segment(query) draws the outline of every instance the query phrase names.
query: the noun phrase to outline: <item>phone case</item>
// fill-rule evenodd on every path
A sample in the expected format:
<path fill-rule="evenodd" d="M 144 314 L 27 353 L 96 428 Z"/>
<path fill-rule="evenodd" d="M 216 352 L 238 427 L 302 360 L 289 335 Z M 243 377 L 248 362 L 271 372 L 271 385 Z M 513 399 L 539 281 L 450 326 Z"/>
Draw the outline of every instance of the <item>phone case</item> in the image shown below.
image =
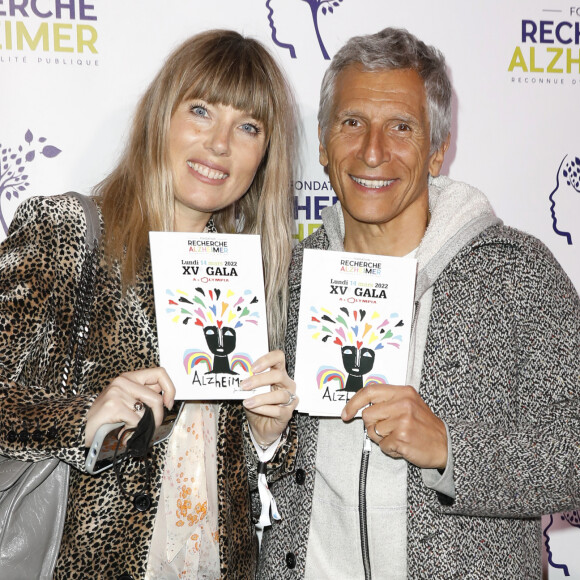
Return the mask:
<path fill-rule="evenodd" d="M 124 426 L 123 422 L 109 424 L 104 424 L 99 427 L 96 433 L 92 443 L 89 449 L 85 464 L 86 471 L 91 474 L 96 474 L 112 466 L 112 460 L 116 446 L 117 437 L 110 438 L 112 445 L 103 446 L 107 436 L 113 431 L 118 430 Z M 97 466 L 98 463 L 104 463 L 105 459 L 109 460 L 106 465 L 101 465 Z"/>
<path fill-rule="evenodd" d="M 97 474 L 109 468 L 113 465 L 113 459 L 118 441 L 117 437 L 118 433 L 112 435 L 112 432 L 119 431 L 124 427 L 124 423 L 120 422 L 119 423 L 105 424 L 98 429 L 86 456 L 85 467 L 86 471 L 91 474 Z M 168 412 L 163 422 L 155 431 L 152 442 L 152 445 L 158 444 L 169 437 L 176 422 L 180 416 L 183 406 L 182 404 L 177 412 Z M 125 447 L 124 444 L 120 450 L 120 453 L 124 452 Z"/>

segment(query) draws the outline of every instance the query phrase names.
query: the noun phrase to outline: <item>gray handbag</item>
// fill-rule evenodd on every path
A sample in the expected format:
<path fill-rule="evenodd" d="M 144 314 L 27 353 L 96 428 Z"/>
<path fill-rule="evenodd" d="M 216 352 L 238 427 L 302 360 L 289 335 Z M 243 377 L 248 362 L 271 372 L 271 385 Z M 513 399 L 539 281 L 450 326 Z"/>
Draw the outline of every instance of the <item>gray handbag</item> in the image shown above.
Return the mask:
<path fill-rule="evenodd" d="M 67 507 L 69 472 L 69 466 L 55 457 L 35 462 L 12 459 L 0 455 L 0 577 L 4 580 L 48 580 L 52 577 L 60 547 Z M 76 300 L 67 356 L 62 376 L 61 390 L 65 394 L 73 360 L 72 376 L 76 379 L 79 375 L 84 355 L 84 349 L 88 330 L 97 263 L 98 247 L 101 231 L 99 218 L 94 201 L 76 192 L 68 192 L 79 200 L 85 212 L 87 227 L 85 238 L 86 254 L 76 294 Z"/>

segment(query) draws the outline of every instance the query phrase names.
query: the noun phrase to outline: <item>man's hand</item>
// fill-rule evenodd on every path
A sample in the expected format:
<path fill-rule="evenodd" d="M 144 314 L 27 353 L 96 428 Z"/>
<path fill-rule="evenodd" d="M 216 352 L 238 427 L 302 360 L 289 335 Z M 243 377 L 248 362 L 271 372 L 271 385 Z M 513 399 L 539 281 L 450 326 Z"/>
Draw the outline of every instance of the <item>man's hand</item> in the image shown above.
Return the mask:
<path fill-rule="evenodd" d="M 374 384 L 361 389 L 348 401 L 342 413 L 342 419 L 349 422 L 362 408 L 362 417 L 370 438 L 379 445 L 383 452 L 393 458 L 402 458 L 419 467 L 444 469 L 447 462 L 447 436 L 444 422 L 436 416 L 411 386 L 397 386 L 381 384 Z"/>

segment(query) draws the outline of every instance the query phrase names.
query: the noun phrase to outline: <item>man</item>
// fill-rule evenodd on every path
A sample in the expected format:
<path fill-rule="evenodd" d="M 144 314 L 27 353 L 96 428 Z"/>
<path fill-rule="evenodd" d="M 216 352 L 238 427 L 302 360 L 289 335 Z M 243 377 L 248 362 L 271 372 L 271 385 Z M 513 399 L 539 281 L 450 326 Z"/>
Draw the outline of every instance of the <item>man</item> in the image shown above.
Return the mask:
<path fill-rule="evenodd" d="M 419 261 L 407 386 L 371 385 L 357 392 L 346 405 L 341 419 L 297 416 L 290 432 L 298 432 L 297 454 L 283 453 L 281 464 L 269 463 L 270 484 L 281 518 L 264 531 L 259 578 L 387 579 L 541 578 L 540 514 L 579 506 L 580 302 L 573 286 L 548 250 L 537 239 L 502 225 L 481 191 L 439 175 L 450 139 L 451 90 L 442 55 L 404 30 L 386 29 L 377 34 L 352 39 L 336 54 L 322 83 L 319 117 L 320 162 L 327 170 L 339 203 L 323 212 L 323 226 L 295 249 L 289 279 L 291 300 L 287 346 L 288 371 L 293 375 L 303 249 L 310 248 L 415 257 Z M 359 409 L 372 442 L 366 487 L 359 489 L 359 473 L 364 442 L 362 421 L 353 418 Z M 366 494 L 367 513 L 359 514 L 359 494 Z"/>

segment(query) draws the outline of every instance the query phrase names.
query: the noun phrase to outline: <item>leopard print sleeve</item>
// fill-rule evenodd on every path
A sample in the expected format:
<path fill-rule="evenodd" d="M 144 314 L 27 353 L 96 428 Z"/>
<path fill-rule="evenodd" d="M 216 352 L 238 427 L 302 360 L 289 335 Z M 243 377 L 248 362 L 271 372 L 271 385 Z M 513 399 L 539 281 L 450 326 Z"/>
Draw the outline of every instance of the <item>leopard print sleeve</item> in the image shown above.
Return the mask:
<path fill-rule="evenodd" d="M 85 222 L 83 212 L 77 201 L 66 195 L 47 198 L 31 198 L 20 205 L 12 222 L 7 239 L 0 247 L 0 424 L 0 453 L 14 458 L 32 460 L 56 456 L 80 468 L 84 463 L 84 419 L 93 396 L 75 396 L 61 388 L 60 382 L 68 341 L 68 332 L 74 309 L 76 282 L 84 256 L 84 240 Z"/>

